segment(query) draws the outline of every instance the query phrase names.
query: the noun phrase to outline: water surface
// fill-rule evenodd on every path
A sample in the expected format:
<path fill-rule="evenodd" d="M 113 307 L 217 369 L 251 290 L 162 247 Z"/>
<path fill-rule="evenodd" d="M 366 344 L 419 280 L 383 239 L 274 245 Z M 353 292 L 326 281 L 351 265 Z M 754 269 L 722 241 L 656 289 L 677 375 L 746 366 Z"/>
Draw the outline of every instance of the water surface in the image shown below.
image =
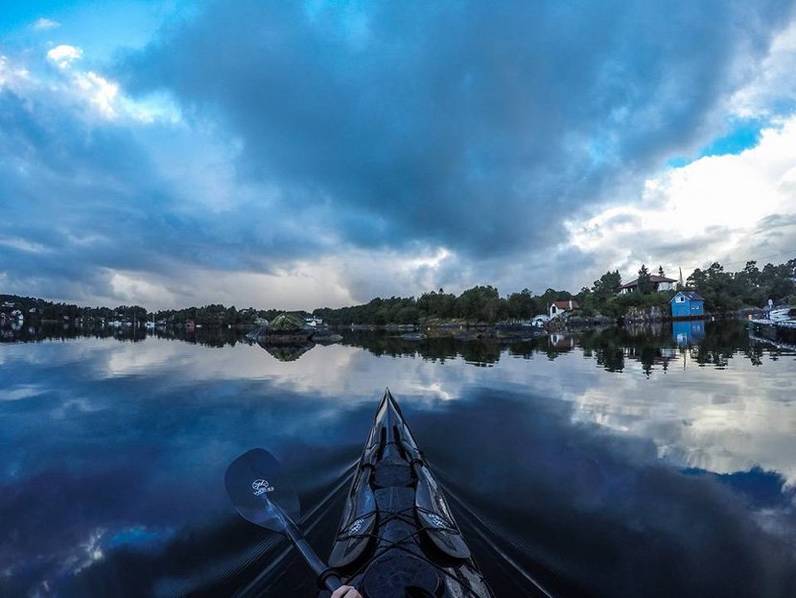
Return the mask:
<path fill-rule="evenodd" d="M 449 493 L 453 509 L 480 565 L 499 596 L 533 595 L 532 578 L 556 595 L 795 596 L 796 592 L 794 485 L 796 481 L 796 354 L 749 339 L 742 323 L 694 323 L 635 330 L 613 329 L 510 343 L 433 339 L 414 343 L 375 333 L 347 333 L 342 344 L 310 347 L 293 355 L 239 342 L 227 333 L 206 332 L 196 339 L 86 337 L 2 343 L 0 356 L 0 594 L 66 596 L 227 594 L 245 585 L 270 595 L 314 596 L 314 582 L 283 542 L 236 519 L 222 487 L 225 467 L 238 454 L 254 446 L 265 446 L 284 462 L 299 486 L 311 542 L 326 555 L 338 520 L 345 479 L 362 446 L 383 388 L 389 386 L 400 403 L 420 444 Z M 41 335 L 32 331 L 21 338 L 35 340 Z"/>

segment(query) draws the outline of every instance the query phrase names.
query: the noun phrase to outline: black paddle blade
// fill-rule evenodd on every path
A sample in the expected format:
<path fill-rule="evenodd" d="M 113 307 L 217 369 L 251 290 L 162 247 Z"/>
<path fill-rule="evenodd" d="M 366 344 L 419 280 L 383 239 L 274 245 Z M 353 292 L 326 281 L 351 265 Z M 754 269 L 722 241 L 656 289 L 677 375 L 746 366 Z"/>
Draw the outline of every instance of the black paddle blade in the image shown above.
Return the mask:
<path fill-rule="evenodd" d="M 263 449 L 257 448 L 244 453 L 229 465 L 225 475 L 226 489 L 235 508 L 242 517 L 250 522 L 275 532 L 284 533 L 286 524 L 285 516 L 291 519 L 298 517 L 300 509 L 298 497 L 290 484 L 286 479 L 279 463 L 270 453 Z"/>

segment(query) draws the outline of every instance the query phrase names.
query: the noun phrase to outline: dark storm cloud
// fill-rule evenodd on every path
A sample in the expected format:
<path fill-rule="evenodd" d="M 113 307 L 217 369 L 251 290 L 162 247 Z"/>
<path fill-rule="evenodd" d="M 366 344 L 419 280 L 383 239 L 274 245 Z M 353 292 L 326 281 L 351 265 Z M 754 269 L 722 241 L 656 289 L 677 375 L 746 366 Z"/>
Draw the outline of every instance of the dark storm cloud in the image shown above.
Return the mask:
<path fill-rule="evenodd" d="M 743 80 L 791 14 L 792 2 L 563 3 L 559 2 L 352 3 L 314 4 L 242 1 L 215 3 L 195 19 L 164 31 L 160 40 L 128 59 L 122 70 L 131 88 L 140 92 L 166 88 L 197 118 L 221 122 L 244 143 L 239 170 L 245 177 L 278 185 L 293 205 L 333 207 L 330 223 L 348 241 L 361 246 L 400 246 L 410 240 L 443 245 L 465 252 L 494 255 L 560 241 L 562 215 L 596 201 L 618 183 L 631 180 L 675 151 L 698 142 L 717 104 Z"/>
<path fill-rule="evenodd" d="M 297 263 L 329 258 L 321 284 L 365 301 L 373 294 L 416 293 L 434 283 L 460 289 L 480 281 L 499 285 L 503 292 L 533 285 L 579 287 L 587 264 L 606 261 L 606 253 L 566 251 L 566 257 L 549 255 L 549 247 L 568 243 L 562 221 L 604 201 L 632 201 L 642 177 L 673 155 L 701 146 L 720 116 L 722 102 L 757 68 L 773 37 L 791 18 L 792 2 L 673 2 L 662 6 L 625 2 L 564 4 L 560 2 L 450 3 L 289 3 L 244 1 L 211 3 L 185 20 L 163 29 L 150 44 L 107 67 L 122 83 L 115 107 L 120 118 L 104 118 L 77 78 L 89 56 L 58 69 L 33 49 L 0 59 L 0 281 L 4 291 L 91 302 L 133 299 L 155 307 L 177 302 L 218 300 L 220 290 L 205 282 L 218 272 L 296 274 Z M 174 96 L 183 118 L 178 124 L 162 119 L 144 123 L 123 112 L 128 92 L 145 101 L 164 90 Z M 453 251 L 447 260 L 400 279 L 401 259 L 432 255 L 441 245 Z M 148 288 L 123 292 L 110 278 L 120 270 Z M 375 248 L 386 249 L 366 265 L 349 257 Z M 295 280 L 279 285 L 287 307 L 299 300 L 289 294 Z M 260 288 L 235 301 L 257 303 Z M 31 77 L 14 74 L 30 66 Z"/>

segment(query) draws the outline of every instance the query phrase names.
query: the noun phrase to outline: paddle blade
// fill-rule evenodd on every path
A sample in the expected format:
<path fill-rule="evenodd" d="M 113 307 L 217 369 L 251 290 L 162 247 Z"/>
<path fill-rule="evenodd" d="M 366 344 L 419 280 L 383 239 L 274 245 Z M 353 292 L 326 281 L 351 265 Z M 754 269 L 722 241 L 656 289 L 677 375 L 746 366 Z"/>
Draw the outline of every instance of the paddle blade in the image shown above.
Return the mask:
<path fill-rule="evenodd" d="M 292 486 L 286 478 L 278 461 L 268 452 L 263 449 L 257 448 L 244 453 L 229 465 L 225 477 L 226 488 L 232 502 L 239 514 L 250 522 L 275 532 L 284 533 L 286 524 L 284 516 L 294 519 L 299 516 L 299 500 Z"/>

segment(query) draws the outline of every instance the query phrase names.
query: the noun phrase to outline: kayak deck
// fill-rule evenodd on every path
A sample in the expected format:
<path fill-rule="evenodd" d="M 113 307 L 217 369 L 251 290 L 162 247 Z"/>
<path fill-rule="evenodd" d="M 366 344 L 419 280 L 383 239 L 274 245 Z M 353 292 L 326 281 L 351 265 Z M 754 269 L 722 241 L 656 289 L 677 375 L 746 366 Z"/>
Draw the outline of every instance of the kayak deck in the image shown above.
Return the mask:
<path fill-rule="evenodd" d="M 442 597 L 492 597 L 492 593 L 475 563 L 448 506 L 441 489 L 436 482 L 403 417 L 396 401 L 387 389 L 381 402 L 346 499 L 342 517 L 328 564 L 347 584 L 355 586 L 367 598 Z"/>

